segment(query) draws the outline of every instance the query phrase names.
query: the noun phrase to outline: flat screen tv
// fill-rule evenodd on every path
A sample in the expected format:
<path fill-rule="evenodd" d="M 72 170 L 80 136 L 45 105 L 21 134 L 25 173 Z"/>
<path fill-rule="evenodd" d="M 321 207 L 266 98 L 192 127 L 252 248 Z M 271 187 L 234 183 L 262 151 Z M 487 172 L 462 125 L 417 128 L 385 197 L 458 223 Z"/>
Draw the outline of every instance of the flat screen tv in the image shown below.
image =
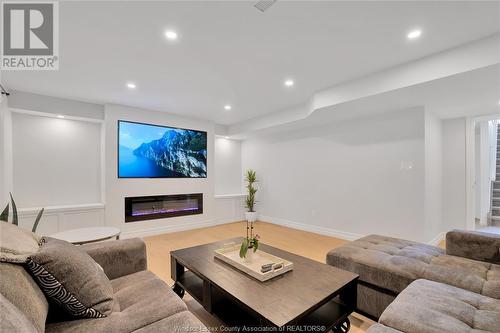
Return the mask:
<path fill-rule="evenodd" d="M 207 174 L 207 133 L 202 131 L 118 120 L 118 178 L 205 178 Z"/>

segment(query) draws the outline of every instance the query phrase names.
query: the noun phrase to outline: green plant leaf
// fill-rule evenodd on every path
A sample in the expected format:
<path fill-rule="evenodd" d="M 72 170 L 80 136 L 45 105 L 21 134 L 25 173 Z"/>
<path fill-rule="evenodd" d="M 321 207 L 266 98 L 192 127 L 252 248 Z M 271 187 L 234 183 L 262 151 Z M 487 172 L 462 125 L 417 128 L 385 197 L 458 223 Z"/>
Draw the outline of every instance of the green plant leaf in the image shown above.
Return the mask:
<path fill-rule="evenodd" d="M 256 181 L 257 183 L 256 171 L 249 169 L 246 173 L 245 178 L 247 191 L 248 193 L 245 199 L 245 206 L 248 210 L 250 212 L 254 212 L 255 204 L 256 200 L 255 199 L 255 195 L 257 191 L 257 188 L 253 185 Z"/>
<path fill-rule="evenodd" d="M 246 182 L 249 182 L 247 183 L 252 184 L 257 181 L 256 175 L 256 171 L 249 169 L 246 174 Z"/>
<path fill-rule="evenodd" d="M 253 212 L 254 210 L 254 205 L 255 201 L 253 197 L 251 196 L 247 196 L 245 200 L 245 206 L 248 210 L 249 212 Z"/>
<path fill-rule="evenodd" d="M 255 238 L 254 237 L 253 244 L 253 252 L 255 253 L 258 249 L 259 245 L 259 241 Z"/>
<path fill-rule="evenodd" d="M 248 239 L 245 238 L 242 243 L 241 245 L 239 254 L 240 258 L 245 258 L 248 250 L 249 243 Z"/>
<path fill-rule="evenodd" d="M 42 208 L 38 214 L 34 223 L 32 230 L 33 233 L 35 233 L 38 226 L 40 220 L 43 214 L 44 210 L 44 208 Z"/>
<path fill-rule="evenodd" d="M 0 215 L 0 221 L 8 222 L 9 210 L 9 205 L 8 203 Z"/>
<path fill-rule="evenodd" d="M 12 204 L 13 216 L 13 218 L 12 223 L 17 226 L 18 226 L 18 214 L 17 207 L 13 198 L 12 194 L 10 193 L 9 192 Z"/>

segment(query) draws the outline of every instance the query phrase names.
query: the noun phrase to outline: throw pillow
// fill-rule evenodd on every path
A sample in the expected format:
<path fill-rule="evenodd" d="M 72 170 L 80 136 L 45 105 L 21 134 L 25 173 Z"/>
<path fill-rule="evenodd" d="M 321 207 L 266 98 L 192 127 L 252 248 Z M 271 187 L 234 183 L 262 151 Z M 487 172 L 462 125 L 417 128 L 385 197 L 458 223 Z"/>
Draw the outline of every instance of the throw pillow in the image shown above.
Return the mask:
<path fill-rule="evenodd" d="M 38 251 L 41 240 L 41 237 L 29 231 L 12 224 L 6 222 L 0 221 L 0 262 L 21 263 L 25 263 L 28 257 L 32 254 Z"/>
<path fill-rule="evenodd" d="M 44 241 L 38 252 L 30 256 L 27 261 L 26 266 L 48 299 L 54 302 L 74 318 L 104 318 L 112 312 L 114 302 L 113 291 L 110 281 L 94 260 L 83 250 L 76 246 L 67 242 L 44 236 Z"/>

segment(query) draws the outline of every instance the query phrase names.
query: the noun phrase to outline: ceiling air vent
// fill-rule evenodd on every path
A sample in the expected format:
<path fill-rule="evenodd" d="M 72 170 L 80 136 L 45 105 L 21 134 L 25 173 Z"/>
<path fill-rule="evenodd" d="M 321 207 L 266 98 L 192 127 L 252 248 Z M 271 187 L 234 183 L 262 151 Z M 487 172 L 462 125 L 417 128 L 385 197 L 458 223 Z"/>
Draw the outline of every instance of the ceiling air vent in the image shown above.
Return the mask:
<path fill-rule="evenodd" d="M 270 8 L 271 6 L 277 2 L 277 0 L 263 0 L 258 2 L 253 6 L 259 10 L 259 11 L 264 12 Z"/>

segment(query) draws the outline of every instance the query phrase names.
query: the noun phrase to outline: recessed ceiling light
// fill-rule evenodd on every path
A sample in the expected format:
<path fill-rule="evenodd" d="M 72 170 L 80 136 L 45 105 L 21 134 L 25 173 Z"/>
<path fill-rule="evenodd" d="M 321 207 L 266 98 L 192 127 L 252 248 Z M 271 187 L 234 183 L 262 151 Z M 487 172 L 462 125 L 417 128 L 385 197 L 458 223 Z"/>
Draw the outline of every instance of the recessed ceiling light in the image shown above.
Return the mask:
<path fill-rule="evenodd" d="M 128 84 L 127 82 L 127 87 L 130 89 L 134 89 L 136 88 L 136 84 L 131 82 L 129 82 Z"/>
<path fill-rule="evenodd" d="M 165 33 L 165 37 L 169 40 L 173 40 L 171 41 L 177 40 L 178 36 L 178 35 L 175 31 L 171 30 L 167 30 Z"/>
<path fill-rule="evenodd" d="M 225 139 L 229 139 L 229 136 L 224 136 Z"/>
<path fill-rule="evenodd" d="M 224 109 L 228 111 L 232 109 L 231 105 L 226 105 L 225 104 Z"/>
<path fill-rule="evenodd" d="M 288 87 L 292 87 L 294 85 L 294 81 L 290 79 L 288 79 L 284 81 L 284 85 Z"/>
<path fill-rule="evenodd" d="M 411 31 L 407 34 L 407 38 L 411 40 L 419 38 L 421 36 L 422 32 L 420 29 L 416 29 Z"/>
<path fill-rule="evenodd" d="M 57 115 L 57 118 L 63 119 L 66 117 L 63 115 Z"/>

